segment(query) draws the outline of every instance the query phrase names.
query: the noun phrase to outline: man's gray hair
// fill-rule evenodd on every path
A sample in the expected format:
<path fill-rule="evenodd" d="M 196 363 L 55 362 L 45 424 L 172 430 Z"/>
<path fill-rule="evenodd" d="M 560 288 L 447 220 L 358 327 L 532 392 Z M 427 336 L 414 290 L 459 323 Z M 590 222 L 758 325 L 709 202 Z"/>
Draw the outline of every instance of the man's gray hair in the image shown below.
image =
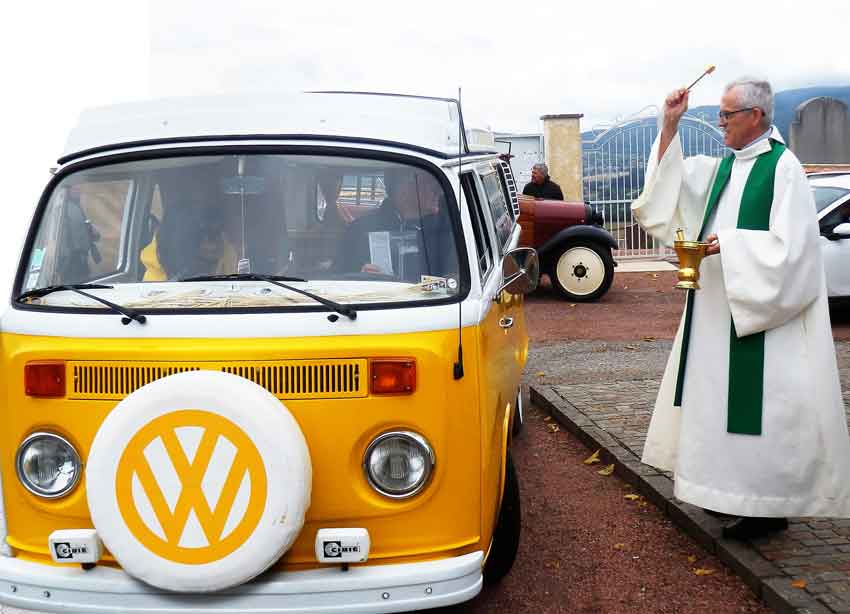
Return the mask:
<path fill-rule="evenodd" d="M 750 77 L 741 77 L 729 83 L 725 86 L 724 93 L 728 92 L 734 88 L 738 89 L 737 93 L 738 101 L 742 108 L 755 107 L 760 108 L 764 113 L 764 118 L 765 128 L 769 127 L 773 121 L 774 105 L 774 99 L 772 87 L 768 81 Z"/>
<path fill-rule="evenodd" d="M 533 165 L 532 170 L 536 169 L 542 171 L 544 175 L 549 176 L 548 167 L 545 163 L 537 163 Z"/>

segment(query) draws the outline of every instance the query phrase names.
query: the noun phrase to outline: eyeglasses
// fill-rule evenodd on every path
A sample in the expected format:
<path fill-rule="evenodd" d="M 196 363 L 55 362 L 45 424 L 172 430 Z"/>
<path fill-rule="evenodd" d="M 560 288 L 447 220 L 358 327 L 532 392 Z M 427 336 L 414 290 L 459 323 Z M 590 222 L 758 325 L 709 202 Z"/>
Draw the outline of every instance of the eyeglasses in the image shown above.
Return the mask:
<path fill-rule="evenodd" d="M 754 110 L 759 107 L 747 107 L 749 108 L 744 108 L 732 111 L 722 111 L 722 110 L 718 112 L 718 116 L 719 120 L 726 121 L 732 116 L 736 114 L 741 112 Z"/>

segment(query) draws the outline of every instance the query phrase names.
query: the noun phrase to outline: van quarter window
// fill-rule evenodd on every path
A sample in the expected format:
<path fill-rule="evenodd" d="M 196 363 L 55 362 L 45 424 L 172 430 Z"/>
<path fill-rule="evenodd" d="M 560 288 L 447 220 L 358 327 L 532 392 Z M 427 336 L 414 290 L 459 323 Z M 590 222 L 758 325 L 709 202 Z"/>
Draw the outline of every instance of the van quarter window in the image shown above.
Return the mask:
<path fill-rule="evenodd" d="M 492 253 L 489 234 L 482 216 L 482 209 L 472 173 L 464 173 L 462 179 L 463 190 L 473 228 L 478 264 L 482 278 L 486 277 L 492 263 Z"/>

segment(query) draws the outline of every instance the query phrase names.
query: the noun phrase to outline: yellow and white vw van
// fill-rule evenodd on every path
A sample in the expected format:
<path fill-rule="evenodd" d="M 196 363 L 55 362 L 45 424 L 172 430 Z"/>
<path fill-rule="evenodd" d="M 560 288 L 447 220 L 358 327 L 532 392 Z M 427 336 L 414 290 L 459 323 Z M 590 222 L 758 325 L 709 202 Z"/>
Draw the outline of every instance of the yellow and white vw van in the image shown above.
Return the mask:
<path fill-rule="evenodd" d="M 393 612 L 436 607 L 468 600 L 510 570 L 520 533 L 519 490 L 510 455 L 511 436 L 521 417 L 520 377 L 528 351 L 522 299 L 538 282 L 534 250 L 518 248 L 516 192 L 509 169 L 494 152 L 469 150 L 458 103 L 449 99 L 327 92 L 286 95 L 176 99 L 96 109 L 83 114 L 35 211 L 10 299 L 0 321 L 0 479 L 0 603 L 39 610 L 89 612 Z"/>

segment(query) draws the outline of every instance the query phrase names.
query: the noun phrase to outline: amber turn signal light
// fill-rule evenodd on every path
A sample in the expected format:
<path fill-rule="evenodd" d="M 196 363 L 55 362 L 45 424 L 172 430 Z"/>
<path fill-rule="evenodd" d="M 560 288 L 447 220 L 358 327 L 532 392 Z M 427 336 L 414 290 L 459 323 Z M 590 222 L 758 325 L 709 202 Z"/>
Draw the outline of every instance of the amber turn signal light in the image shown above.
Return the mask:
<path fill-rule="evenodd" d="M 27 396 L 40 397 L 65 397 L 66 386 L 65 379 L 65 362 L 36 362 L 26 364 L 24 370 L 24 376 L 25 392 Z"/>
<path fill-rule="evenodd" d="M 416 366 L 414 360 L 375 360 L 370 363 L 370 390 L 372 394 L 410 394 L 414 392 L 416 385 Z"/>

